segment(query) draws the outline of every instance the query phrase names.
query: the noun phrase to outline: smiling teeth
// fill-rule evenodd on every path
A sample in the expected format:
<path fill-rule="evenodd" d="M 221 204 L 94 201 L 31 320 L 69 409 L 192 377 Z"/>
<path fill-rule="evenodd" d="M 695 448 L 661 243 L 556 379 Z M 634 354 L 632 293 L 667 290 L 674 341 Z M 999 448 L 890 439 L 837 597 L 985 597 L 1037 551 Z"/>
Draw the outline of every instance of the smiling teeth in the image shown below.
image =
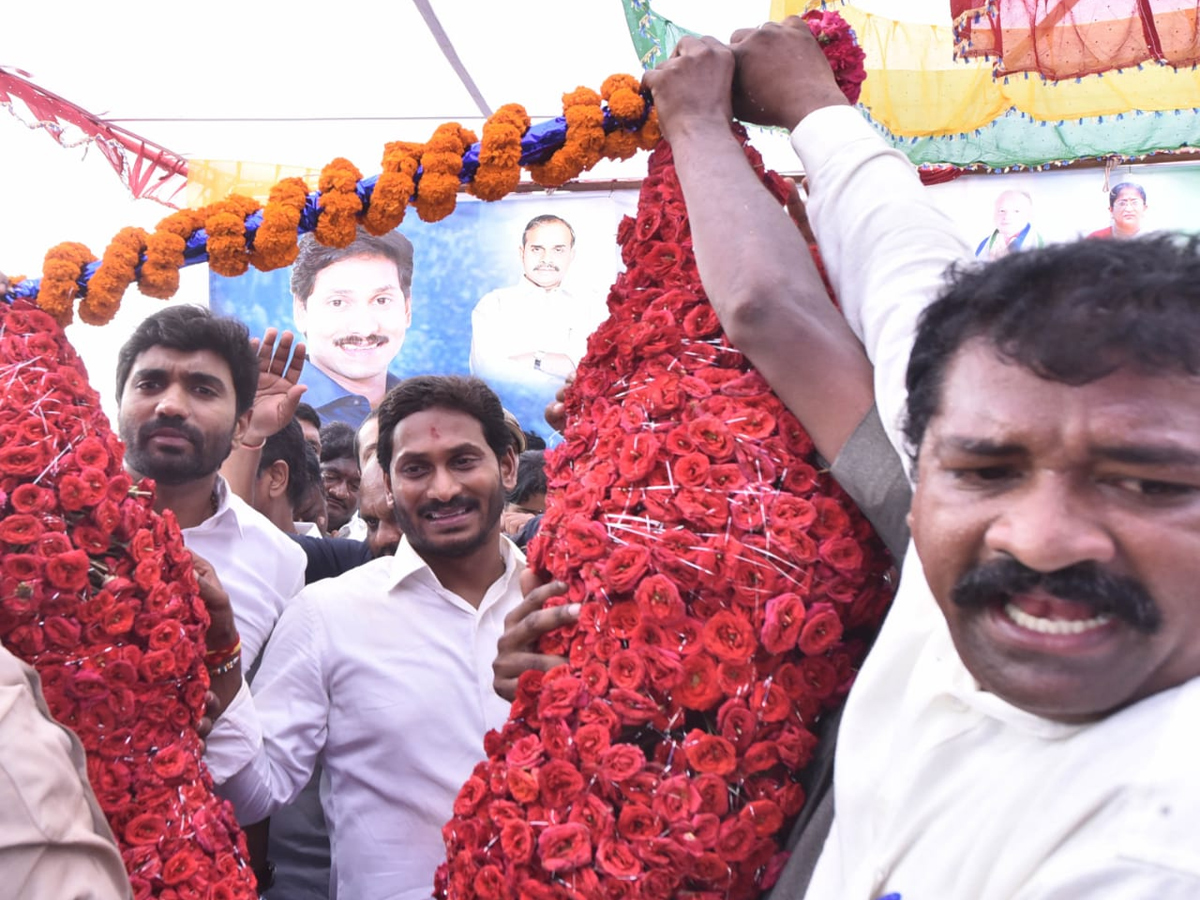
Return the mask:
<path fill-rule="evenodd" d="M 1113 620 L 1111 615 L 1101 614 L 1088 619 L 1078 620 L 1062 620 L 1041 618 L 1025 612 L 1012 603 L 1007 603 L 1004 608 L 1005 614 L 1015 623 L 1021 627 L 1036 632 L 1049 635 L 1070 635 L 1079 634 L 1102 626 Z"/>

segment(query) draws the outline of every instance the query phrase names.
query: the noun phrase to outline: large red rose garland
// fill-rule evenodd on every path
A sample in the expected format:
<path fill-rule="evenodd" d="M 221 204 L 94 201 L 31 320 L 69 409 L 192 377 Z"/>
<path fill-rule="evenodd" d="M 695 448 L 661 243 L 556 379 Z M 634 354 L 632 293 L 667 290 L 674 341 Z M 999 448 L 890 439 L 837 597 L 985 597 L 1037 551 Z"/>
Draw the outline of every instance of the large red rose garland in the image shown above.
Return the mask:
<path fill-rule="evenodd" d="M 236 900 L 258 896 L 231 806 L 214 796 L 196 730 L 209 682 L 204 663 L 207 616 L 175 517 L 153 513 L 150 483 L 135 485 L 123 469 L 123 448 L 113 434 L 77 355 L 52 317 L 26 301 L 0 304 L 0 603 L 0 638 L 8 649 L 38 668 L 51 713 L 78 734 L 87 752 L 88 776 L 119 844 L 136 897 L 169 900 Z"/>
<path fill-rule="evenodd" d="M 859 510 L 819 466 L 809 437 L 740 352 L 729 345 L 699 283 L 683 199 L 668 146 L 660 146 L 650 161 L 635 220 L 625 219 L 618 233 L 626 267 L 609 296 L 610 317 L 593 336 L 568 401 L 570 427 L 549 462 L 550 501 L 530 562 L 570 586 L 565 602 L 583 603 L 579 625 L 545 639 L 543 650 L 569 657 L 567 666 L 523 674 L 508 724 L 486 738 L 487 757 L 460 792 L 445 832 L 449 861 L 439 869 L 437 892 L 454 900 L 555 900 L 559 898 L 749 898 L 771 885 L 784 861 L 779 842 L 805 798 L 797 780 L 817 742 L 813 725 L 843 699 L 890 598 L 890 559 Z M 782 203 L 787 188 L 747 145 L 750 160 Z"/>

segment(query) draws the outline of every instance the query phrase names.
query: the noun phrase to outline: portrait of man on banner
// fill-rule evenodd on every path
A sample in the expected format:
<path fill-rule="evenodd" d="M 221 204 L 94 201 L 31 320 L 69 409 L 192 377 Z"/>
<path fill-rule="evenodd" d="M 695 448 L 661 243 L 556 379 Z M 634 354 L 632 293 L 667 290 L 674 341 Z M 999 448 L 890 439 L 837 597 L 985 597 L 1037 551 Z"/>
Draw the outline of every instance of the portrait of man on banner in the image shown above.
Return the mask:
<path fill-rule="evenodd" d="M 543 409 L 585 352 L 588 336 L 607 314 L 604 299 L 620 265 L 614 241 L 617 224 L 633 203 L 635 191 L 611 191 L 601 195 L 515 197 L 499 205 L 464 199 L 454 216 L 432 224 L 410 214 L 397 230 L 378 238 L 360 230 L 354 243 L 343 249 L 324 247 L 311 236 L 301 237 L 299 258 L 289 268 L 228 278 L 209 273 L 210 306 L 216 314 L 237 317 L 257 336 L 269 327 L 295 331 L 306 343 L 307 358 L 300 381 L 308 387 L 303 400 L 317 410 L 322 426 L 338 420 L 356 428 L 389 390 L 406 377 L 431 374 L 468 374 L 473 368 L 473 313 L 487 298 L 527 289 L 543 306 L 501 304 L 500 317 L 484 323 L 488 339 L 476 347 L 484 359 L 501 359 L 499 366 L 479 370 L 524 428 L 552 442 L 558 439 L 543 419 Z M 522 370 L 516 378 L 503 362 L 511 355 Z M 522 380 L 525 368 L 534 378 Z M 541 368 L 534 366 L 541 350 Z"/>
<path fill-rule="evenodd" d="M 588 337 L 608 314 L 601 292 L 585 288 L 564 286 L 576 254 L 576 234 L 568 220 L 546 213 L 533 217 L 524 227 L 518 249 L 523 273 L 517 283 L 490 291 L 475 305 L 471 318 L 472 333 L 469 371 L 485 380 L 504 398 L 522 398 L 521 406 L 549 403 L 585 354 Z"/>
<path fill-rule="evenodd" d="M 325 247 L 308 234 L 300 241 L 300 253 L 292 269 L 290 282 L 296 331 L 304 335 L 308 359 L 299 381 L 309 387 L 304 399 L 317 411 L 324 425 L 337 420 L 356 429 L 400 378 L 389 374 L 388 367 L 401 350 L 412 316 L 411 290 L 413 266 L 413 244 L 397 230 L 377 238 L 361 230 L 357 239 L 346 248 Z"/>

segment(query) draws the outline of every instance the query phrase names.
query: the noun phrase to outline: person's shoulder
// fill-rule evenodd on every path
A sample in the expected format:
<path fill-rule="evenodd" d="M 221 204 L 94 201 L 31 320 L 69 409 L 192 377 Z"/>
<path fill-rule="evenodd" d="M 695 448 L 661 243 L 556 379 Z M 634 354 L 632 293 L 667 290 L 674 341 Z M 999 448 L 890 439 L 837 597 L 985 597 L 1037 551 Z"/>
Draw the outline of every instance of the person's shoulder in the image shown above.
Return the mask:
<path fill-rule="evenodd" d="M 485 314 L 498 311 L 503 299 L 514 290 L 513 286 L 507 286 L 494 289 L 485 294 L 476 304 L 473 310 L 474 314 Z"/>
<path fill-rule="evenodd" d="M 368 560 L 335 576 L 311 582 L 297 595 L 297 600 L 309 600 L 320 605 L 331 604 L 344 608 L 362 602 L 376 602 L 378 593 L 388 591 L 394 578 L 392 567 L 393 557 L 387 556 Z"/>
<path fill-rule="evenodd" d="M 236 518 L 244 540 L 260 545 L 266 545 L 276 549 L 286 557 L 290 557 L 294 560 L 300 560 L 303 551 L 282 531 L 268 519 L 235 494 L 230 492 L 228 503 Z M 249 552 L 255 552 L 254 547 L 243 547 L 238 549 Z"/>
<path fill-rule="evenodd" d="M 371 560 L 370 548 L 362 541 L 342 538 L 292 534 L 287 536 L 302 548 L 307 557 L 306 584 L 338 576 Z"/>

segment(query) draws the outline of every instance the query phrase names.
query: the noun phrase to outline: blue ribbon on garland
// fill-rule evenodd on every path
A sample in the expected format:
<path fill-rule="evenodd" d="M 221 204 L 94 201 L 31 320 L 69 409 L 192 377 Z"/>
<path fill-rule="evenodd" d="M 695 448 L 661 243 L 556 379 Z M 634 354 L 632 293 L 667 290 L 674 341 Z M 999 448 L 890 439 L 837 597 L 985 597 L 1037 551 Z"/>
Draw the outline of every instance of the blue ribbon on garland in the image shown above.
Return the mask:
<path fill-rule="evenodd" d="M 543 163 L 566 142 L 567 124 L 565 118 L 561 116 L 531 126 L 521 140 L 521 165 Z M 207 262 L 207 232 L 200 228 L 188 237 L 184 251 L 184 267 Z M 307 195 L 297 232 L 301 235 L 315 231 L 321 210 L 319 205 L 321 195 L 318 190 Z M 633 123 L 620 122 L 605 108 L 603 126 L 606 134 L 620 129 L 634 131 L 640 128 L 649 114 L 652 102 L 648 92 L 643 94 L 646 104 L 642 119 Z M 460 183 L 467 184 L 472 181 L 479 166 L 480 142 L 476 142 L 464 151 L 462 168 L 459 174 Z M 25 280 L 11 287 L 3 299 L 10 301 L 16 298 L 35 299 L 39 293 L 41 278 Z M 363 204 L 363 212 L 367 210 L 378 176 L 374 175 L 359 181 L 356 186 L 356 192 Z M 252 249 L 255 235 L 263 219 L 262 209 L 246 217 L 245 224 L 247 247 Z M 78 282 L 78 297 L 86 297 L 88 283 L 100 266 L 100 261 L 86 265 Z M 413 180 L 418 186 L 422 172 L 419 168 Z M 140 262 L 136 271 L 140 276 Z"/>

